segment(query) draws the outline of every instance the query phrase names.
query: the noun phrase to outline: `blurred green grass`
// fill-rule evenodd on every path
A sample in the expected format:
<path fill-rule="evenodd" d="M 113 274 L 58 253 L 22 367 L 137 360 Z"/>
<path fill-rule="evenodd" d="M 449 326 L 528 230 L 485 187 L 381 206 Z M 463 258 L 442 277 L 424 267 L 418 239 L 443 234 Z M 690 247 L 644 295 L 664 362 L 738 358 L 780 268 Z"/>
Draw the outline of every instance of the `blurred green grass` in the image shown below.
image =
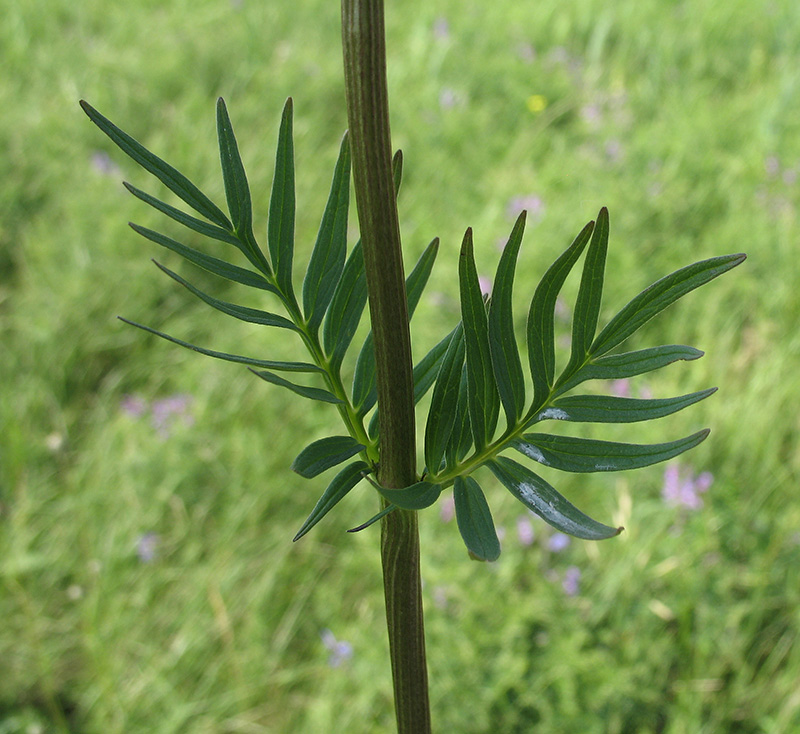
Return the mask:
<path fill-rule="evenodd" d="M 291 474 L 288 463 L 308 440 L 338 429 L 335 413 L 265 385 L 234 365 L 215 363 L 136 332 L 113 319 L 119 313 L 203 345 L 271 358 L 300 354 L 274 335 L 212 314 L 159 275 L 148 258 L 183 267 L 126 228 L 126 219 L 177 233 L 123 191 L 122 177 L 158 195 L 160 188 L 110 147 L 77 107 L 82 96 L 222 201 L 212 106 L 220 94 L 228 101 L 264 230 L 279 115 L 285 96 L 294 95 L 298 193 L 298 262 L 310 251 L 345 123 L 337 4 L 203 1 L 123 3 L 0 0 L 0 37 L 4 66 L 0 122 L 0 380 L 0 732 L 391 732 L 393 722 L 376 530 L 346 536 L 343 531 L 375 511 L 372 491 L 356 492 L 299 544 L 289 542 L 323 487 Z M 443 238 L 439 261 L 414 321 L 415 352 L 421 356 L 456 320 L 455 258 L 465 226 L 474 226 L 479 267 L 489 277 L 521 199 L 532 209 L 516 285 L 520 319 L 542 271 L 603 204 L 611 209 L 611 240 L 604 310 L 608 316 L 657 276 L 702 257 L 745 250 L 748 263 L 674 307 L 637 336 L 634 344 L 689 343 L 709 351 L 702 360 L 639 379 L 632 389 L 663 396 L 719 384 L 715 397 L 656 425 L 612 432 L 620 440 L 662 440 L 711 425 L 711 438 L 684 459 L 685 469 L 715 475 L 700 511 L 669 507 L 662 502 L 663 467 L 617 476 L 549 477 L 591 515 L 627 526 L 617 540 L 551 550 L 549 532 L 539 523 L 530 547 L 519 541 L 520 505 L 485 477 L 496 521 L 506 531 L 499 564 L 469 563 L 456 529 L 432 509 L 421 521 L 430 671 L 436 730 L 467 733 L 547 731 L 667 734 L 791 732 L 800 729 L 800 552 L 798 488 L 798 182 L 800 158 L 800 17 L 790 0 L 680 3 L 584 1 L 486 4 L 409 1 L 387 11 L 393 133 L 406 158 L 400 215 L 409 265 L 434 235 Z M 165 437 L 154 424 L 154 406 L 175 395 L 189 395 L 190 422 L 175 416 Z M 321 636 L 325 629 L 352 645 L 352 656 L 335 668 Z M 570 566 L 581 570 L 580 592 L 572 597 L 561 587 Z M 156 538 L 153 560 L 140 559 L 142 538 Z M 131 413 L 131 395 L 151 412 Z"/>

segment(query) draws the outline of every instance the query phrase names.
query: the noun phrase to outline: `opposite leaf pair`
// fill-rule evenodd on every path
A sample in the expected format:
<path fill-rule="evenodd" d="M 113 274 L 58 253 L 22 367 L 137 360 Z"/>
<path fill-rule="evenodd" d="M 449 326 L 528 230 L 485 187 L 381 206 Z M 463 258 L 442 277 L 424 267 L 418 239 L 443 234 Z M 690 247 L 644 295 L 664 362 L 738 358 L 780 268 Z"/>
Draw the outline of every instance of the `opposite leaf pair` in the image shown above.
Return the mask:
<path fill-rule="evenodd" d="M 423 446 L 426 468 L 419 482 L 405 489 L 377 488 L 385 500 L 385 509 L 354 530 L 362 529 L 396 508 L 418 510 L 433 504 L 447 487 L 453 486 L 458 527 L 473 556 L 492 561 L 501 553 L 488 504 L 472 472 L 484 465 L 524 504 L 560 531 L 596 541 L 620 532 L 587 517 L 529 468 L 500 454 L 511 449 L 545 466 L 569 472 L 611 471 L 638 468 L 671 458 L 701 443 L 708 430 L 675 441 L 648 445 L 626 444 L 528 432 L 534 424 L 547 420 L 618 423 L 648 420 L 671 414 L 712 394 L 714 388 L 660 401 L 595 395 L 565 395 L 583 381 L 627 378 L 703 354 L 692 347 L 668 345 L 619 354 L 608 353 L 678 298 L 741 263 L 745 255 L 728 255 L 695 263 L 659 280 L 629 302 L 596 337 L 609 232 L 608 213 L 604 207 L 546 272 L 533 296 L 527 317 L 526 348 L 533 393 L 528 401 L 522 363 L 515 336 L 512 303 L 513 280 L 525 225 L 524 211 L 516 223 L 499 262 L 491 298 L 485 301 L 479 286 L 470 228 L 464 237 L 458 269 L 462 321 L 414 367 L 414 402 L 433 387 Z M 251 267 L 241 267 L 202 252 L 146 228 L 132 225 L 138 233 L 218 276 L 278 297 L 288 316 L 217 300 L 159 264 L 163 271 L 213 308 L 244 321 L 296 332 L 309 352 L 310 362 L 288 362 L 250 358 L 198 347 L 145 326 L 133 325 L 206 355 L 248 365 L 259 377 L 311 399 L 336 404 L 348 434 L 316 440 L 299 454 L 291 468 L 309 479 L 359 455 L 334 477 L 294 539 L 302 537 L 363 479 L 374 473 L 380 454 L 376 409 L 366 427 L 364 421 L 376 403 L 374 354 L 369 333 L 355 363 L 352 391 L 346 390 L 340 370 L 366 304 L 366 289 L 360 241 L 347 255 L 346 237 L 349 199 L 350 160 L 347 136 L 343 139 L 318 237 L 303 279 L 302 309 L 294 294 L 293 271 L 295 205 L 291 99 L 287 102 L 281 123 L 267 229 L 269 259 L 259 246 L 253 231 L 253 210 L 248 182 L 225 104 L 218 100 L 217 123 L 221 163 L 230 219 L 186 178 L 82 101 L 85 112 L 122 150 L 161 181 L 204 219 L 196 218 L 126 183 L 132 194 L 193 231 L 237 248 Z M 570 357 L 561 374 L 555 377 L 555 304 L 565 280 L 585 249 L 586 253 L 574 316 Z M 439 243 L 434 239 L 406 280 L 409 314 L 413 314 L 431 271 Z M 297 385 L 275 372 L 302 372 L 320 375 L 325 387 Z M 395 190 L 399 189 L 403 159 L 395 157 Z M 496 435 L 501 405 L 506 418 L 506 429 Z"/>

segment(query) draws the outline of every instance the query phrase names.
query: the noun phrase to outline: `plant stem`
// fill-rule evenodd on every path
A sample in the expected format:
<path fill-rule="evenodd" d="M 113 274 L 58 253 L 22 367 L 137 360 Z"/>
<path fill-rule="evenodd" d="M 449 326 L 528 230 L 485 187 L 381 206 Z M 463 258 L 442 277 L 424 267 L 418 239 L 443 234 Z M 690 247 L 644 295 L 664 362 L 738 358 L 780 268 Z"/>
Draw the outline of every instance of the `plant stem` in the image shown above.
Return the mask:
<path fill-rule="evenodd" d="M 375 351 L 380 437 L 380 461 L 378 479 L 383 487 L 407 488 L 417 480 L 411 347 L 398 217 L 392 174 L 387 88 L 383 0 L 342 0 L 342 25 L 346 94 L 355 190 L 364 257 Z M 385 595 L 398 734 L 426 734 L 431 731 L 419 563 L 419 539 L 416 513 L 397 509 L 382 520 L 381 545 Z"/>

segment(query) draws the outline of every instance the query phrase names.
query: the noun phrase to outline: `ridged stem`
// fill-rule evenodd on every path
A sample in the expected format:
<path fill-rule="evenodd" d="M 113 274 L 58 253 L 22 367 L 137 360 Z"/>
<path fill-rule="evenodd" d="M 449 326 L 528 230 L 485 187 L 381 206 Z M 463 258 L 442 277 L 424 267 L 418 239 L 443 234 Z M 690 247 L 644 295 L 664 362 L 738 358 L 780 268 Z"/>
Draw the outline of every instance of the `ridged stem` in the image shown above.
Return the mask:
<path fill-rule="evenodd" d="M 380 436 L 380 461 L 378 479 L 382 486 L 397 488 L 409 486 L 417 480 L 411 348 L 399 226 L 392 173 L 387 88 L 383 0 L 342 0 L 342 26 L 346 91 L 354 183 L 364 258 L 375 352 Z M 419 562 L 419 539 L 416 513 L 396 509 L 382 520 L 381 552 L 398 734 L 429 734 L 430 719 Z"/>

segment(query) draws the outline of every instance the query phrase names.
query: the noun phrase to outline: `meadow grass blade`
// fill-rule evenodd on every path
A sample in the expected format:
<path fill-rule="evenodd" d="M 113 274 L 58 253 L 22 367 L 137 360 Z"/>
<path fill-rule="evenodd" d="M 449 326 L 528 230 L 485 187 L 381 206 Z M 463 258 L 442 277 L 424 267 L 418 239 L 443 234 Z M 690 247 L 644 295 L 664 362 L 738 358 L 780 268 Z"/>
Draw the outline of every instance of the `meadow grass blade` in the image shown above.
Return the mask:
<path fill-rule="evenodd" d="M 224 100 L 220 97 L 217 102 L 217 126 L 220 157 L 224 186 L 229 210 L 236 234 L 256 256 L 260 255 L 267 267 L 267 262 L 258 249 L 252 227 L 252 203 L 249 186 L 233 129 Z"/>
<path fill-rule="evenodd" d="M 295 393 L 304 397 L 321 402 L 337 404 L 344 402 L 327 390 L 323 389 L 295 384 L 268 371 L 256 370 L 250 370 L 262 379 L 270 383 L 286 388 Z"/>
<path fill-rule="evenodd" d="M 683 438 L 669 442 L 653 444 L 630 444 L 554 435 L 533 433 L 525 434 L 521 438 L 513 439 L 509 445 L 521 453 L 545 466 L 574 473 L 616 471 L 640 468 L 668 460 L 696 446 L 704 440 L 709 433 L 709 429 L 705 429 Z"/>
<path fill-rule="evenodd" d="M 654 283 L 629 302 L 608 324 L 600 333 L 590 349 L 591 354 L 599 356 L 606 353 L 622 342 L 653 317 L 686 294 L 742 263 L 747 258 L 742 253 L 717 257 L 698 262 L 678 270 Z"/>
<path fill-rule="evenodd" d="M 571 244 L 548 269 L 537 287 L 530 306 L 527 323 L 527 349 L 534 390 L 534 406 L 542 406 L 546 401 L 555 378 L 555 351 L 554 316 L 557 299 L 564 282 L 583 251 L 591 236 L 594 226 L 593 220 L 587 224 Z"/>
<path fill-rule="evenodd" d="M 303 308 L 306 321 L 310 329 L 315 332 L 320 324 L 333 296 L 342 273 L 345 261 L 349 201 L 351 160 L 347 133 L 341 144 L 328 199 L 316 241 L 303 282 Z"/>
<path fill-rule="evenodd" d="M 564 371 L 566 375 L 573 374 L 585 361 L 595 334 L 601 304 L 609 231 L 608 211 L 604 206 L 599 212 L 586 255 L 573 319 L 570 359 Z"/>
<path fill-rule="evenodd" d="M 316 365 L 308 363 L 264 360 L 206 349 L 189 343 L 147 326 L 129 320 L 122 317 L 117 317 L 122 321 L 178 345 L 201 354 L 226 361 L 238 363 L 254 367 L 259 367 L 277 371 L 312 373 L 323 373 L 322 369 Z"/>
<path fill-rule="evenodd" d="M 491 359 L 498 392 L 510 427 L 515 425 L 524 408 L 525 400 L 525 386 L 520 357 L 514 332 L 514 323 L 512 305 L 513 283 L 517 259 L 524 231 L 527 213 L 523 211 L 519 216 L 501 256 L 492 289 L 492 297 L 488 311 L 488 335 Z"/>
<path fill-rule="evenodd" d="M 155 176 L 180 198 L 197 212 L 223 229 L 231 231 L 233 226 L 225 214 L 194 184 L 185 176 L 147 149 L 132 137 L 112 123 L 85 101 L 81 99 L 80 104 L 87 116 L 125 153 L 143 168 Z"/>
<path fill-rule="evenodd" d="M 130 227 L 136 232 L 147 239 L 179 254 L 187 260 L 207 271 L 231 281 L 244 285 L 280 295 L 279 291 L 261 275 L 209 255 L 189 247 L 155 231 L 130 223 Z"/>
<path fill-rule="evenodd" d="M 268 220 L 268 247 L 278 286 L 288 299 L 293 300 L 292 265 L 294 246 L 295 202 L 295 183 L 292 126 L 293 103 L 291 96 L 285 104 L 280 125 L 272 190 L 270 200 Z"/>
<path fill-rule="evenodd" d="M 343 462 L 363 450 L 366 447 L 350 436 L 332 436 L 321 439 L 310 444 L 302 450 L 292 463 L 291 469 L 305 478 L 313 478 L 326 470 Z"/>
<path fill-rule="evenodd" d="M 306 534 L 340 501 L 360 482 L 369 471 L 369 465 L 362 461 L 357 461 L 341 470 L 330 483 L 293 539 L 293 541 L 297 541 Z"/>
<path fill-rule="evenodd" d="M 360 240 L 353 249 L 345 264 L 342 274 L 335 291 L 323 325 L 323 348 L 330 357 L 333 369 L 338 370 L 355 333 L 367 302 L 367 288 L 362 248 Z"/>
<path fill-rule="evenodd" d="M 216 309 L 220 311 L 243 321 L 251 323 L 288 329 L 294 331 L 299 331 L 298 327 L 291 321 L 282 316 L 261 310 L 242 306 L 219 300 L 203 292 L 174 272 L 154 260 L 157 267 L 186 288 L 197 297 Z"/>
<path fill-rule="evenodd" d="M 454 484 L 454 501 L 456 518 L 459 531 L 469 551 L 480 560 L 491 561 L 497 560 L 500 554 L 500 546 L 489 506 L 482 490 L 476 481 L 471 477 L 456 477 Z"/>
<path fill-rule="evenodd" d="M 510 459 L 502 456 L 488 462 L 487 466 L 501 483 L 528 508 L 558 530 L 576 537 L 589 540 L 601 540 L 618 535 L 622 528 L 615 528 L 602 524 L 583 513 L 570 503 L 546 481 L 525 467 Z"/>
<path fill-rule="evenodd" d="M 681 345 L 663 345 L 614 355 L 610 355 L 592 359 L 581 369 L 562 382 L 560 377 L 556 384 L 555 394 L 560 395 L 570 390 L 582 382 L 592 379 L 611 380 L 628 378 L 659 369 L 676 361 L 684 360 L 688 361 L 698 359 L 705 353 L 693 347 Z"/>
<path fill-rule="evenodd" d="M 458 328 L 450 341 L 437 375 L 426 425 L 424 441 L 424 456 L 428 472 L 432 474 L 438 473 L 455 420 L 461 374 L 465 358 L 465 342 L 463 328 Z"/>
<path fill-rule="evenodd" d="M 539 419 L 553 419 L 580 422 L 613 423 L 628 423 L 656 419 L 672 414 L 698 402 L 716 392 L 717 387 L 676 397 L 661 399 L 637 399 L 611 396 L 591 395 L 566 396 L 556 400 L 546 409 L 539 414 Z"/>
<path fill-rule="evenodd" d="M 499 409 L 499 399 L 493 370 L 489 344 L 487 314 L 479 283 L 473 252 L 472 229 L 468 228 L 463 239 L 459 262 L 459 282 L 462 320 L 465 338 L 467 372 L 469 383 L 469 411 L 476 448 L 480 450 L 491 440 L 496 426 Z"/>
<path fill-rule="evenodd" d="M 132 194 L 157 210 L 165 214 L 177 222 L 202 235 L 234 246 L 243 250 L 242 242 L 229 231 L 218 226 L 192 216 L 162 201 L 127 182 L 122 182 L 126 189 Z"/>

